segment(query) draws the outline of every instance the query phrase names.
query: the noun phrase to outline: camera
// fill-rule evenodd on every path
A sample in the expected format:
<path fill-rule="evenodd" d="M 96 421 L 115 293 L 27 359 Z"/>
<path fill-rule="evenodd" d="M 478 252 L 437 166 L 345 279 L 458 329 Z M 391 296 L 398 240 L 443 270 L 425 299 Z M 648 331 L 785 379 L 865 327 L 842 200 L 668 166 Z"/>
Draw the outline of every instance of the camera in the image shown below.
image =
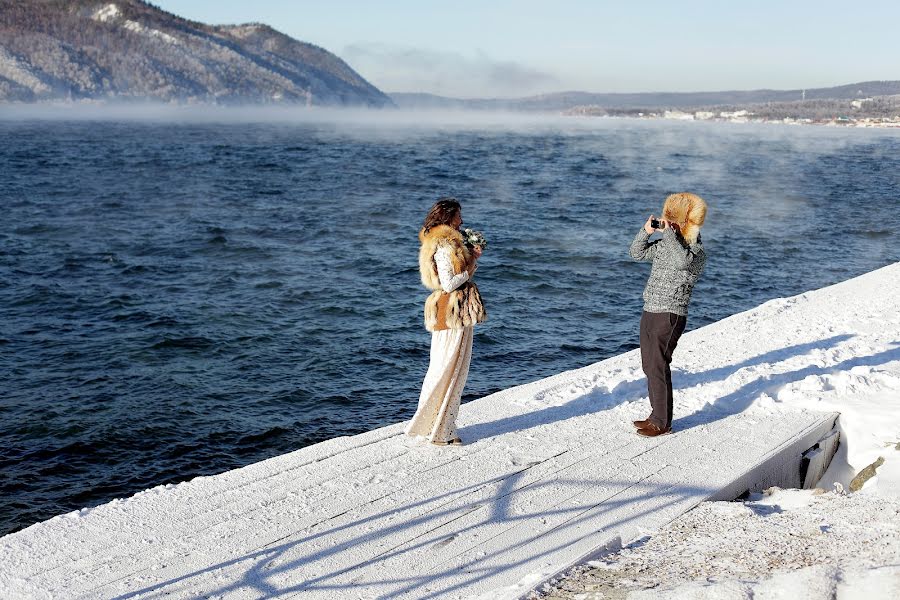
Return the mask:
<path fill-rule="evenodd" d="M 661 224 L 660 220 L 653 218 L 655 219 L 651 219 L 650 224 L 651 228 L 655 229 L 659 229 L 661 228 Z"/>

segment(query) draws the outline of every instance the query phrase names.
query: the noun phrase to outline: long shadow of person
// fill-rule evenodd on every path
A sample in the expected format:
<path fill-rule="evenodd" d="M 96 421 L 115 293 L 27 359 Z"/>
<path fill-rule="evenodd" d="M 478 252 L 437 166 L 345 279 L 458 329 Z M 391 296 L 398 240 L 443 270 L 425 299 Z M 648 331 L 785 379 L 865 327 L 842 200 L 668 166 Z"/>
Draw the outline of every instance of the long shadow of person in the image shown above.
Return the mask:
<path fill-rule="evenodd" d="M 718 420 L 744 411 L 763 393 L 774 395 L 782 386 L 801 381 L 807 377 L 826 375 L 851 369 L 858 366 L 876 366 L 900 359 L 900 342 L 894 342 L 894 347 L 872 355 L 855 357 L 831 366 L 810 365 L 800 369 L 767 377 L 761 377 L 750 382 L 731 393 L 705 405 L 701 410 L 676 420 L 672 427 L 676 430 L 684 430 Z"/>
<path fill-rule="evenodd" d="M 621 382 L 611 388 L 599 387 L 564 404 L 550 406 L 533 411 L 460 428 L 460 436 L 473 442 L 517 431 L 521 431 L 603 410 L 607 410 L 624 403 L 645 398 L 647 393 L 646 381 L 642 375 L 639 379 Z M 721 367 L 698 373 L 676 373 L 673 379 L 677 384 L 674 389 L 681 389 L 724 380 L 743 368 L 774 362 L 779 362 L 804 355 L 814 350 L 831 349 L 855 336 L 843 334 L 819 340 L 770 351 L 735 364 Z M 713 417 L 712 411 L 705 414 L 705 410 L 677 420 L 675 424 L 679 430 L 691 427 L 728 415 L 724 414 Z M 734 410 L 727 414 L 735 414 L 745 409 L 756 396 L 752 395 L 735 406 Z M 728 395 L 732 403 L 743 397 L 739 395 L 740 390 Z M 750 394 L 752 385 L 748 383 L 746 392 Z"/>

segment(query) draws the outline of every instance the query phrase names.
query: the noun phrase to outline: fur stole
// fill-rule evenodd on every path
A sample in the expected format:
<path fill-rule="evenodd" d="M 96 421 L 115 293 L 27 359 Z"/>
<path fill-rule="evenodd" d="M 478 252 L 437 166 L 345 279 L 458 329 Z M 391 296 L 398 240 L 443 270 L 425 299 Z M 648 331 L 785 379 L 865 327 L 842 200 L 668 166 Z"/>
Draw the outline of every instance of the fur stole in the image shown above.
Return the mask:
<path fill-rule="evenodd" d="M 419 233 L 420 242 L 419 263 L 421 280 L 424 286 L 433 291 L 425 303 L 424 314 L 425 326 L 428 331 L 438 331 L 446 329 L 456 329 L 474 325 L 486 320 L 486 314 L 480 294 L 476 285 L 470 280 L 448 294 L 442 291 L 434 255 L 440 245 L 445 245 L 451 248 L 451 261 L 455 274 L 467 270 L 474 258 L 464 243 L 462 234 L 455 229 L 446 225 L 439 225 L 430 229 L 427 233 L 422 229 Z"/>

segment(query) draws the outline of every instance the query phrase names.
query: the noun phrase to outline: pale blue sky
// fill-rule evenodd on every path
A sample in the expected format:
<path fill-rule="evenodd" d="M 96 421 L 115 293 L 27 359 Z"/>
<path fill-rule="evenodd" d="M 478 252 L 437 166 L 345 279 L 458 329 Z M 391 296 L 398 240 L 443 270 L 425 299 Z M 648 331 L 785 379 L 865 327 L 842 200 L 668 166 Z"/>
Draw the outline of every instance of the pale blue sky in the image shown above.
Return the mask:
<path fill-rule="evenodd" d="M 458 0 L 454 2 L 430 2 L 426 0 L 300 0 L 150 0 L 155 4 L 180 16 L 212 24 L 262 22 L 300 40 L 317 44 L 340 56 L 371 82 L 386 92 L 419 91 L 459 97 L 517 96 L 568 90 L 600 92 L 693 91 L 772 88 L 781 89 L 825 87 L 870 80 L 900 79 L 900 2 L 884 0 L 876 2 L 761 0 L 739 3 L 704 1 L 667 2 L 634 0 L 619 2 L 576 0 Z"/>

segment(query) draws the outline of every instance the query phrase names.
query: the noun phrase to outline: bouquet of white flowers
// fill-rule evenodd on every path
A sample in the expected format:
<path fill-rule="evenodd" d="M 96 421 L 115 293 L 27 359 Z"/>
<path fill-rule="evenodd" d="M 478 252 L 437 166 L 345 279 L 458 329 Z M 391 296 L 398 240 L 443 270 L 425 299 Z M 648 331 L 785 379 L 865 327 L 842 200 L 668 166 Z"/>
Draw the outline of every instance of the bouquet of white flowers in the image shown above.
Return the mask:
<path fill-rule="evenodd" d="M 479 246 L 482 250 L 487 247 L 487 242 L 482 232 L 476 231 L 467 227 L 463 232 L 464 243 L 471 247 Z"/>

